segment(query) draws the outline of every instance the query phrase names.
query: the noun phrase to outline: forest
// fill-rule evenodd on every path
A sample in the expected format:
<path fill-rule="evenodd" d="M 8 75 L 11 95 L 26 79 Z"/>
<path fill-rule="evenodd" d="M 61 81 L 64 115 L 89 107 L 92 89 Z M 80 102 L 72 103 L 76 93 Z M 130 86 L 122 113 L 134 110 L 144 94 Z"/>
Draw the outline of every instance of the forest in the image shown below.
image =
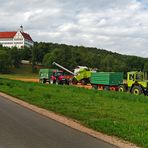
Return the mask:
<path fill-rule="evenodd" d="M 147 72 L 148 70 L 148 58 L 144 58 L 136 56 L 128 55 L 124 55 L 106 50 L 104 49 L 95 48 L 80 46 L 75 46 L 63 44 L 54 43 L 36 42 L 35 41 L 34 46 L 35 47 L 29 48 L 25 47 L 21 49 L 17 49 L 16 47 L 10 48 L 0 46 L 0 72 L 2 73 L 6 73 L 10 72 L 11 67 L 18 67 L 18 69 L 20 65 L 22 60 L 28 60 L 33 66 L 33 70 L 36 65 L 42 65 L 45 67 L 51 67 L 54 61 L 71 70 L 73 70 L 76 66 L 80 65 L 83 66 L 87 66 L 91 68 L 97 68 L 99 72 L 100 71 L 120 71 L 124 72 L 131 71 L 143 71 Z M 35 71 L 34 69 L 33 72 Z"/>

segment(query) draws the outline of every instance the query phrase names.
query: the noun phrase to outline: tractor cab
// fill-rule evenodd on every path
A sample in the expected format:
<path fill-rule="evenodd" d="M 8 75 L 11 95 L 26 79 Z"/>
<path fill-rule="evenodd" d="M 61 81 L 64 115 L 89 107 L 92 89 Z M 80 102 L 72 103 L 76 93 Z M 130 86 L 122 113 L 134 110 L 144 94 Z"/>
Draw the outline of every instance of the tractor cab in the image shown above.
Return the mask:
<path fill-rule="evenodd" d="M 148 84 L 148 80 L 145 79 L 145 75 L 144 72 L 132 71 L 134 72 L 128 72 L 127 75 L 127 85 L 130 90 L 130 92 L 131 92 L 135 94 L 139 94 L 147 92 Z"/>
<path fill-rule="evenodd" d="M 130 87 L 135 83 L 143 81 L 144 77 L 144 73 L 142 72 L 138 72 L 134 71 L 136 72 L 128 72 L 127 75 L 127 79 L 128 87 Z"/>
<path fill-rule="evenodd" d="M 55 70 L 53 72 L 53 76 L 58 77 L 65 74 L 64 73 L 63 71 Z"/>

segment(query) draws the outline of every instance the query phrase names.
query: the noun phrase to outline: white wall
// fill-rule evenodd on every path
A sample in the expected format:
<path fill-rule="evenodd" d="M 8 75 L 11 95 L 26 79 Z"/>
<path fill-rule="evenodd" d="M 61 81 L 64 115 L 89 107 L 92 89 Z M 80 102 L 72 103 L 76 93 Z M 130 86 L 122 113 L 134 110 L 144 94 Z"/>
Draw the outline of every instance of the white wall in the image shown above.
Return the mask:
<path fill-rule="evenodd" d="M 24 38 L 19 30 L 14 37 L 13 39 L 0 39 L 0 44 L 2 44 L 2 46 L 7 47 L 11 47 L 9 48 L 17 46 L 15 47 L 20 48 L 21 48 L 25 46 L 29 47 L 34 45 L 33 42 L 30 41 L 25 39 Z"/>

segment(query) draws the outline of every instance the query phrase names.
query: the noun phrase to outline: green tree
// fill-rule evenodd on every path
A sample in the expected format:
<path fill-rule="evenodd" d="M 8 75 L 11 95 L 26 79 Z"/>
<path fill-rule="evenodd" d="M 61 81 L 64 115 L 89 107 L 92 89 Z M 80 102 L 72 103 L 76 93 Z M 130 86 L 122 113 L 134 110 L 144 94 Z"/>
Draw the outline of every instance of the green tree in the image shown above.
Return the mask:
<path fill-rule="evenodd" d="M 32 61 L 31 59 L 32 65 L 32 72 L 35 73 L 36 71 L 36 67 L 35 69 L 36 63 L 36 54 L 37 56 L 36 48 L 34 47 L 31 48 L 32 56 Z"/>
<path fill-rule="evenodd" d="M 21 63 L 22 58 L 21 57 L 21 53 L 20 49 L 19 49 L 15 47 L 12 48 L 8 50 L 10 51 L 8 51 L 10 56 L 9 58 L 11 61 L 12 66 L 17 67 L 19 67 Z"/>
<path fill-rule="evenodd" d="M 6 73 L 10 72 L 11 62 L 10 58 L 9 57 L 9 53 L 8 55 L 7 51 L 3 50 L 0 50 L 0 72 L 2 73 Z"/>
<path fill-rule="evenodd" d="M 144 64 L 143 72 L 144 70 L 144 72 L 148 72 L 148 62 L 147 60 Z"/>
<path fill-rule="evenodd" d="M 20 50 L 20 52 L 22 60 L 26 60 L 30 61 L 32 56 L 32 53 L 30 48 L 26 47 L 24 47 L 24 48 Z"/>

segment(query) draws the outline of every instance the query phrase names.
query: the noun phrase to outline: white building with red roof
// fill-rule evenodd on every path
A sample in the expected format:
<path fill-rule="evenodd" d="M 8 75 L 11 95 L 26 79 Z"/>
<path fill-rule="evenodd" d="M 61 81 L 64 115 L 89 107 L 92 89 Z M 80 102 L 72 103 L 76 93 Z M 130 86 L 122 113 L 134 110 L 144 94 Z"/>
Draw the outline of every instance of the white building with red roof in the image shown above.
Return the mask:
<path fill-rule="evenodd" d="M 32 39 L 29 34 L 28 34 L 24 32 L 23 33 L 23 28 L 21 25 L 20 28 L 18 31 L 6 32 L 0 32 L 0 44 L 3 46 L 12 48 L 11 47 L 23 48 L 24 46 L 29 47 L 33 46 L 34 44 L 33 40 Z"/>

